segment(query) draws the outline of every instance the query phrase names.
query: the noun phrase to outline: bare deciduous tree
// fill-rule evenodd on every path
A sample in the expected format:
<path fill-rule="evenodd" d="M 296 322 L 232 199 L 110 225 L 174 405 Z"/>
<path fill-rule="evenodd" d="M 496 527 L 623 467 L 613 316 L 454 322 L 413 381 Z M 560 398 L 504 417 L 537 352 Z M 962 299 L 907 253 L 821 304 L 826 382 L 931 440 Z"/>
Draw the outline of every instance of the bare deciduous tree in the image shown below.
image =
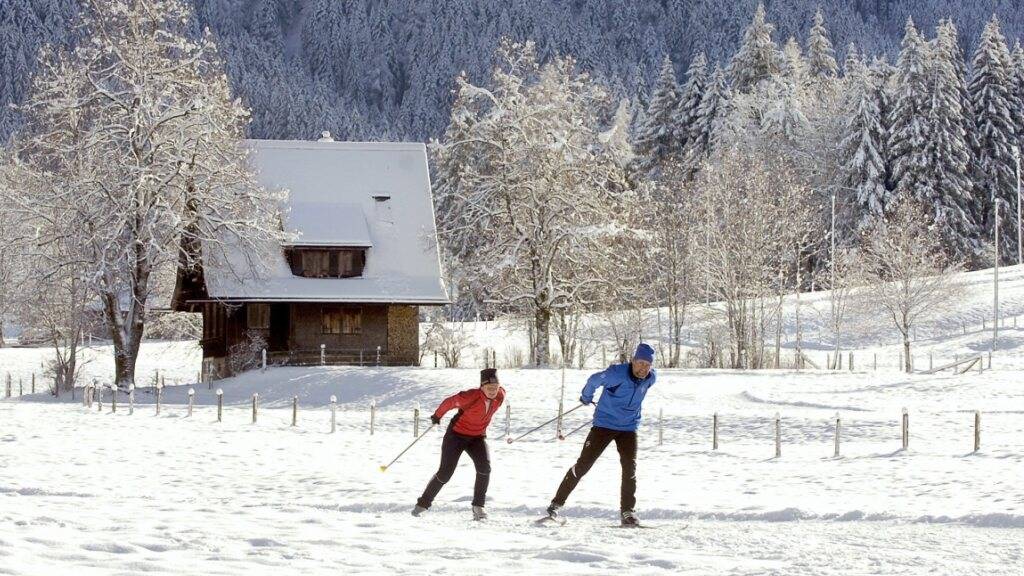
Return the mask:
<path fill-rule="evenodd" d="M 944 254 L 939 234 L 930 225 L 923 211 L 911 201 L 906 200 L 898 203 L 887 220 L 878 223 L 868 234 L 863 243 L 865 271 L 872 277 L 869 289 L 872 298 L 891 321 L 901 336 L 903 345 L 904 369 L 908 373 L 912 370 L 911 355 L 911 337 L 913 328 L 923 322 L 941 315 L 955 302 L 961 289 L 956 274 L 960 269 L 959 263 L 950 263 Z"/>

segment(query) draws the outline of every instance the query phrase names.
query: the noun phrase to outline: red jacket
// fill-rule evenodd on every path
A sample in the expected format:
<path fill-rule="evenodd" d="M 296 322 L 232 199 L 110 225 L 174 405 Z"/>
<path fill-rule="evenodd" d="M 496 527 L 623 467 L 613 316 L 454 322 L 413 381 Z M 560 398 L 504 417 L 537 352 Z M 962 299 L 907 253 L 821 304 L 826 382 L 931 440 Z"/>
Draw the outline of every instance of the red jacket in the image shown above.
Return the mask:
<path fill-rule="evenodd" d="M 504 401 L 505 395 L 504 389 L 499 387 L 498 395 L 488 405 L 486 396 L 480 388 L 465 390 L 445 399 L 436 410 L 434 414 L 439 419 L 452 409 L 459 409 L 459 414 L 452 430 L 460 435 L 481 437 L 486 435 L 486 430 L 492 418 Z"/>

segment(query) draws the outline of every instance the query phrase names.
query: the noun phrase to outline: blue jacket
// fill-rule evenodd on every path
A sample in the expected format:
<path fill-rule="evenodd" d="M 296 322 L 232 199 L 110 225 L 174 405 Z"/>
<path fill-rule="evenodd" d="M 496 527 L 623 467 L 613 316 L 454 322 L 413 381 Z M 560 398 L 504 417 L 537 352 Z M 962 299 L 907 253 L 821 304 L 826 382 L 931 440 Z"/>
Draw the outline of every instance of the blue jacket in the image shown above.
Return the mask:
<path fill-rule="evenodd" d="M 652 369 L 645 379 L 638 381 L 633 378 L 630 363 L 610 365 L 606 370 L 594 374 L 589 378 L 582 392 L 580 400 L 585 403 L 591 403 L 597 388 L 604 388 L 596 408 L 593 426 L 622 431 L 636 431 L 641 418 L 641 406 L 647 392 L 656 380 L 656 372 Z"/>

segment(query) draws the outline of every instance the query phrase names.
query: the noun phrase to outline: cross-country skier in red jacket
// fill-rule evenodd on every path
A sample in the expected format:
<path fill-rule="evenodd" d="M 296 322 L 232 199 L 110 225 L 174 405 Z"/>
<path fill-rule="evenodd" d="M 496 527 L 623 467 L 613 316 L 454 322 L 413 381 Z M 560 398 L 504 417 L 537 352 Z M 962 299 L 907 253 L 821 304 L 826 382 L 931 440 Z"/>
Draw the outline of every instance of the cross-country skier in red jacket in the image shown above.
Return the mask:
<path fill-rule="evenodd" d="M 479 388 L 464 391 L 445 399 L 430 418 L 434 425 L 439 424 L 442 417 L 452 409 L 458 409 L 458 413 L 452 418 L 442 441 L 440 467 L 428 484 L 412 512 L 415 517 L 429 509 L 435 497 L 454 472 L 461 454 L 467 452 L 475 465 L 476 473 L 472 508 L 474 520 L 484 520 L 487 516 L 484 508 L 490 472 L 489 450 L 486 441 L 486 430 L 492 418 L 504 401 L 505 391 L 499 384 L 496 369 L 489 368 L 481 371 L 481 383 Z"/>

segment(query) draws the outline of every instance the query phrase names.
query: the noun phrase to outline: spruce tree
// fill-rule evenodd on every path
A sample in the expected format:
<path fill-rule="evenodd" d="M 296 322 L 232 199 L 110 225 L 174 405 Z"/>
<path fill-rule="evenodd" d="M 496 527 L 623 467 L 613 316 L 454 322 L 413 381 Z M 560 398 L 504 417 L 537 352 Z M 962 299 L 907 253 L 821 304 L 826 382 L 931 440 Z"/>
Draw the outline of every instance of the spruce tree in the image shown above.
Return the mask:
<path fill-rule="evenodd" d="M 689 141 L 684 154 L 685 169 L 691 175 L 697 172 L 702 164 L 710 155 L 716 142 L 716 133 L 722 120 L 729 112 L 732 94 L 726 81 L 725 74 L 717 64 L 708 83 L 706 92 L 701 102 L 696 116 L 691 126 Z"/>
<path fill-rule="evenodd" d="M 688 144 L 692 127 L 698 115 L 698 110 L 709 81 L 706 58 L 703 52 L 699 52 L 691 61 L 687 74 L 688 78 L 680 92 L 679 101 L 674 114 L 675 135 L 679 149 L 684 151 Z"/>
<path fill-rule="evenodd" d="M 929 73 L 930 97 L 929 101 L 926 156 L 921 185 L 914 190 L 916 199 L 920 205 L 931 212 L 931 216 L 938 227 L 944 250 L 953 261 L 973 262 L 979 254 L 980 246 L 978 239 L 980 231 L 973 214 L 972 185 L 969 175 L 971 156 L 965 126 L 966 111 L 962 107 L 961 94 L 965 81 L 957 67 L 957 45 L 956 28 L 942 24 L 938 29 Z"/>
<path fill-rule="evenodd" d="M 886 168 L 883 154 L 886 135 L 878 97 L 879 91 L 869 71 L 861 66 L 853 66 L 846 75 L 850 85 L 849 99 L 847 103 L 848 114 L 841 144 L 842 156 L 846 161 L 843 172 L 845 186 L 852 191 L 854 202 L 853 220 L 850 224 L 851 231 L 860 233 L 868 231 L 884 218 L 886 210 L 892 199 L 891 195 L 886 186 Z"/>
<path fill-rule="evenodd" d="M 1015 168 L 1012 150 L 1017 134 L 1013 111 L 1013 80 L 1009 52 L 997 19 L 993 18 L 985 27 L 972 60 L 972 74 L 968 88 L 974 116 L 975 132 L 975 163 L 974 180 L 977 186 L 976 205 L 987 238 L 993 238 L 994 218 L 993 200 L 1000 201 L 1001 260 L 1016 261 L 1016 213 L 1008 208 L 1016 205 Z"/>
<path fill-rule="evenodd" d="M 833 47 L 824 24 L 822 12 L 819 7 L 814 17 L 814 22 L 808 37 L 807 56 L 810 77 L 817 79 L 833 79 L 837 76 L 838 68 Z"/>
<path fill-rule="evenodd" d="M 767 22 L 763 4 L 758 4 L 751 24 L 746 28 L 741 46 L 730 62 L 728 72 L 734 90 L 738 92 L 749 92 L 760 82 L 780 73 L 783 65 L 783 58 L 772 37 L 774 26 Z"/>
<path fill-rule="evenodd" d="M 794 37 L 790 37 L 784 46 L 783 51 L 783 64 L 782 75 L 788 78 L 794 86 L 801 86 L 807 81 L 809 74 L 809 68 L 807 62 L 803 56 L 802 51 L 799 44 Z"/>
<path fill-rule="evenodd" d="M 910 197 L 917 193 L 916 189 L 924 184 L 924 171 L 926 164 L 926 149 L 928 142 L 929 81 L 927 64 L 931 54 L 930 48 L 914 26 L 913 21 L 908 19 L 894 78 L 894 91 L 891 114 L 888 151 L 892 177 L 896 195 Z"/>
<path fill-rule="evenodd" d="M 848 46 L 844 63 L 844 75 L 850 79 L 851 83 L 855 82 L 856 80 L 855 76 L 866 66 L 866 63 L 862 61 L 855 44 L 851 42 Z"/>
<path fill-rule="evenodd" d="M 636 150 L 640 157 L 640 166 L 648 170 L 674 152 L 678 152 L 674 132 L 674 113 L 679 101 L 679 94 L 674 69 L 670 58 L 666 55 L 663 61 L 655 89 L 643 123 L 637 135 L 635 144 Z"/>

